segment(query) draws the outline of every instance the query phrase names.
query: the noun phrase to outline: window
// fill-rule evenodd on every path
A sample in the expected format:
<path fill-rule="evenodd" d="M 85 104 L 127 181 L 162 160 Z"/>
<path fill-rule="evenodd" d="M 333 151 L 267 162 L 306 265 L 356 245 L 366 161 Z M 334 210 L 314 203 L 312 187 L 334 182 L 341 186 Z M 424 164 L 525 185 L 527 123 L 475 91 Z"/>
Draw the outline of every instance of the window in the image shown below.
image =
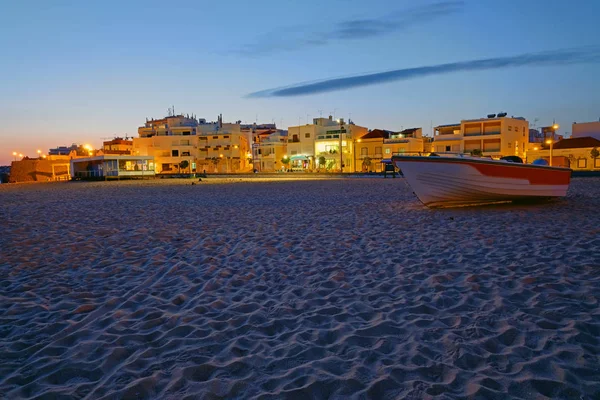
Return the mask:
<path fill-rule="evenodd" d="M 392 149 L 386 148 L 385 150 L 385 154 L 390 154 L 391 150 Z"/>
<path fill-rule="evenodd" d="M 292 150 L 291 153 L 291 155 L 296 155 L 297 153 L 297 151 L 296 150 Z"/>
<path fill-rule="evenodd" d="M 292 138 L 292 142 L 299 142 L 299 136 L 296 134 L 294 134 Z"/>
<path fill-rule="evenodd" d="M 363 147 L 362 149 L 361 147 L 361 156 L 367 156 L 368 154 L 368 149 L 367 147 Z"/>
<path fill-rule="evenodd" d="M 310 133 L 305 133 L 305 138 L 310 138 Z"/>
<path fill-rule="evenodd" d="M 226 136 L 228 135 L 222 137 L 225 139 L 227 139 L 231 136 Z"/>
<path fill-rule="evenodd" d="M 594 161 L 594 168 L 600 168 L 600 158 L 596 158 Z"/>
<path fill-rule="evenodd" d="M 172 150 L 171 155 L 173 157 L 178 157 L 179 155 L 179 150 Z"/>
<path fill-rule="evenodd" d="M 451 146 L 445 146 L 445 150 L 446 152 L 450 152 L 451 150 Z"/>
<path fill-rule="evenodd" d="M 218 136 L 212 136 L 212 139 L 218 139 Z"/>
<path fill-rule="evenodd" d="M 582 158 L 577 160 L 577 167 L 580 168 L 586 168 L 587 166 L 587 160 L 586 158 Z"/>
<path fill-rule="evenodd" d="M 377 156 L 381 156 L 382 152 L 382 147 L 376 147 L 375 150 L 375 155 Z"/>
<path fill-rule="evenodd" d="M 512 129 L 512 127 L 510 126 L 508 126 L 508 131 L 511 131 Z"/>
<path fill-rule="evenodd" d="M 509 141 L 507 145 L 509 149 L 510 149 L 512 145 L 511 141 L 510 143 Z"/>

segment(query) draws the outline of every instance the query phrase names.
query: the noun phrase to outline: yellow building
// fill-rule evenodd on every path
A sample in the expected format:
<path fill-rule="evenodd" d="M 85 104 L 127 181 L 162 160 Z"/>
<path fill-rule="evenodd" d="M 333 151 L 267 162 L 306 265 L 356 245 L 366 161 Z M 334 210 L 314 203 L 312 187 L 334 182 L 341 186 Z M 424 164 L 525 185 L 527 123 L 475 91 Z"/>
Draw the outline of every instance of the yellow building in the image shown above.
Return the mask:
<path fill-rule="evenodd" d="M 284 170 L 288 168 L 282 161 L 285 157 L 289 157 L 287 154 L 287 132 L 278 130 L 269 130 L 258 133 L 254 135 L 255 141 L 253 145 L 253 168 L 260 172 L 274 172 Z"/>
<path fill-rule="evenodd" d="M 596 154 L 593 150 L 600 151 L 600 140 L 592 137 L 579 137 L 575 138 L 564 139 L 552 144 L 552 151 L 548 145 L 543 148 L 537 148 L 537 150 L 528 150 L 526 162 L 530 163 L 541 158 L 550 163 L 550 156 L 552 153 L 552 165 L 566 167 L 576 170 L 600 170 L 600 157 L 592 157 Z"/>
<path fill-rule="evenodd" d="M 288 155 L 291 161 L 290 168 L 294 170 L 326 171 L 340 171 L 343 163 L 343 172 L 351 172 L 355 170 L 354 159 L 355 140 L 367 133 L 367 128 L 356 125 L 351 121 L 346 122 L 343 118 L 335 120 L 330 116 L 326 118 L 314 118 L 312 124 L 301 125 L 288 128 Z"/>
<path fill-rule="evenodd" d="M 395 154 L 418 154 L 423 152 L 426 139 L 422 137 L 422 128 L 411 128 L 398 132 L 376 129 L 369 132 L 356 140 L 356 171 L 369 172 L 379 172 L 383 171 L 383 160 L 389 160 Z"/>
<path fill-rule="evenodd" d="M 133 150 L 133 141 L 117 137 L 112 140 L 103 142 L 103 146 L 101 150 L 102 154 L 121 155 L 131 155 Z"/>
<path fill-rule="evenodd" d="M 503 113 L 497 115 L 491 114 L 486 118 L 470 120 L 464 120 L 459 124 L 441 125 L 434 128 L 434 136 L 431 151 L 438 153 L 448 152 L 459 153 L 470 153 L 474 151 L 481 151 L 483 155 L 498 158 L 505 156 L 514 155 L 525 158 L 529 142 L 529 124 L 526 119 L 519 117 L 508 117 Z"/>
<path fill-rule="evenodd" d="M 390 133 L 388 137 L 383 140 L 383 159 L 390 159 L 393 154 L 417 154 L 421 153 L 425 150 L 429 151 L 429 148 L 425 149 L 425 143 L 428 143 L 428 138 L 424 138 L 422 135 L 422 128 L 412 128 Z"/>
<path fill-rule="evenodd" d="M 230 124 L 223 124 L 221 115 L 216 122 L 207 122 L 203 119 L 195 119 L 188 116 L 179 115 L 167 117 L 159 120 L 151 120 L 138 129 L 139 138 L 133 138 L 133 151 L 135 155 L 154 156 L 154 168 L 157 174 L 172 173 L 214 172 L 227 173 L 248 172 L 251 167 L 247 133 L 242 131 L 240 123 Z M 187 167 L 182 169 L 183 161 L 187 161 Z"/>

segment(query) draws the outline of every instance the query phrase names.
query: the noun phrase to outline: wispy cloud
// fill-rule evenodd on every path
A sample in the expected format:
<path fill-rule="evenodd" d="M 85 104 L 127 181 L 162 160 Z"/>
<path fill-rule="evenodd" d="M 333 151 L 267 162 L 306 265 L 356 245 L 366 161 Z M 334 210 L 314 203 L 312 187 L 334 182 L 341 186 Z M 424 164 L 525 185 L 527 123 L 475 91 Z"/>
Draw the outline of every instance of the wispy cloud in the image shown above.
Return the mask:
<path fill-rule="evenodd" d="M 464 2 L 456 0 L 447 0 L 419 6 L 414 8 L 396 12 L 382 17 L 361 19 L 352 19 L 338 22 L 329 29 L 323 30 L 313 26 L 306 26 L 288 27 L 262 36 L 254 43 L 245 45 L 236 52 L 248 56 L 259 56 L 309 47 L 325 45 L 335 41 L 343 41 L 378 37 L 394 33 L 415 25 L 427 23 L 435 19 L 457 13 L 463 9 Z"/>
<path fill-rule="evenodd" d="M 600 47 L 568 49 L 537 53 L 531 53 L 507 57 L 492 58 L 409 68 L 369 74 L 304 83 L 260 91 L 249 94 L 245 97 L 286 97 L 306 95 L 335 91 L 396 81 L 413 79 L 433 75 L 447 74 L 454 72 L 488 70 L 530 66 L 554 66 L 575 64 L 600 63 Z"/>

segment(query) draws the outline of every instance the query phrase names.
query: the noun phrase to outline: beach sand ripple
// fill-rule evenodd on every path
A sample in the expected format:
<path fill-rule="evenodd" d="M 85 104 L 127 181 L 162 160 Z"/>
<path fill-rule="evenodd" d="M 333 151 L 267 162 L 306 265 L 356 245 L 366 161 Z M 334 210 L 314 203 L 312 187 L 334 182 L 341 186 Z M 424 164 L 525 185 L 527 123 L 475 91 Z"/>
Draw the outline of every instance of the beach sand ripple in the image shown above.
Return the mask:
<path fill-rule="evenodd" d="M 192 187 L 186 180 L 1 186 L 0 325 L 0 398 L 112 398 L 220 399 L 473 398 L 600 399 L 600 273 L 600 179 L 574 179 L 567 199 L 533 205 L 515 205 L 432 211 L 421 206 L 402 179 L 234 180 L 209 178 Z"/>

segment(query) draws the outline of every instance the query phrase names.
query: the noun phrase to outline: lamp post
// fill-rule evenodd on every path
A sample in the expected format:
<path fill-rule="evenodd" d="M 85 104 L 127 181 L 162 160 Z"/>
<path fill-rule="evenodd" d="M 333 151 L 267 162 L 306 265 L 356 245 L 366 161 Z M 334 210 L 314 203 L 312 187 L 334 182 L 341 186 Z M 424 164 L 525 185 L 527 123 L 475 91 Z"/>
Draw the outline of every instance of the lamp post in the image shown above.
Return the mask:
<path fill-rule="evenodd" d="M 546 141 L 547 144 L 550 144 L 550 150 L 549 165 L 551 166 L 553 165 L 552 160 L 553 162 L 553 145 L 554 139 L 556 132 L 559 128 L 559 125 L 555 123 L 553 123 L 552 130 L 552 137 L 551 139 Z"/>
<path fill-rule="evenodd" d="M 343 153 L 342 149 L 343 145 L 342 138 L 343 126 L 344 125 L 340 124 L 339 141 L 340 162 L 340 173 L 343 173 Z M 340 121 L 342 120 L 337 120 Z"/>
<path fill-rule="evenodd" d="M 354 171 L 356 174 L 357 170 L 356 165 L 357 164 L 356 159 L 357 161 L 356 152 L 356 142 L 361 143 L 362 140 L 360 139 L 356 139 L 358 140 L 354 141 L 353 151 L 354 165 Z"/>
<path fill-rule="evenodd" d="M 553 150 L 553 141 L 554 140 L 550 139 L 545 142 L 548 144 L 550 144 L 550 150 L 549 165 L 552 166 Z"/>
<path fill-rule="evenodd" d="M 17 152 L 13 152 L 12 154 L 14 158 L 14 161 L 17 161 Z"/>

